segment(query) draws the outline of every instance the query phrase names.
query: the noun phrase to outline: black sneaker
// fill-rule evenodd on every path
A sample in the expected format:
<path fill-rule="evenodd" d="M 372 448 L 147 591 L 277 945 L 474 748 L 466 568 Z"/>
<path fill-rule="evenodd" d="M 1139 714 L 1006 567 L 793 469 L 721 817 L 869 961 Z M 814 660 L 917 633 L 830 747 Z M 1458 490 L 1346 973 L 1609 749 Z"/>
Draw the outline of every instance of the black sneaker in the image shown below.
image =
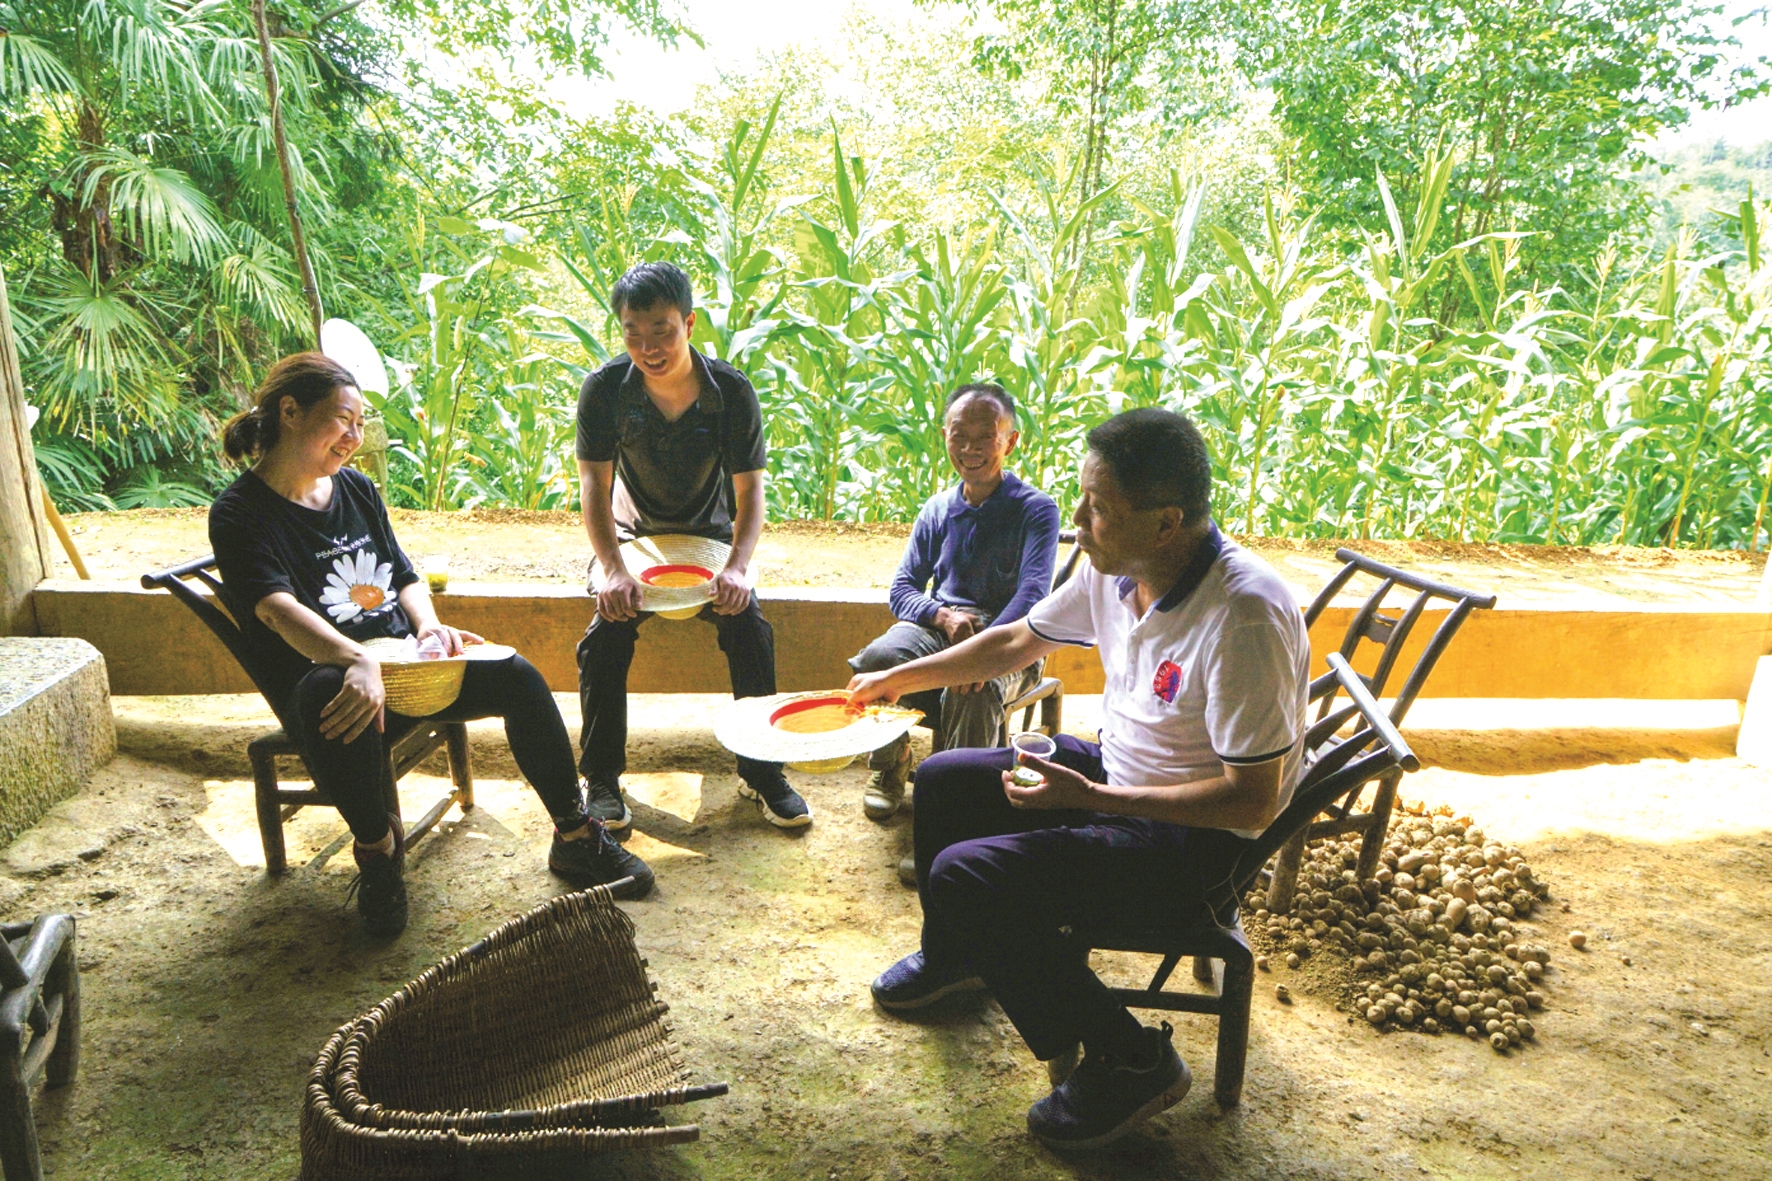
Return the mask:
<path fill-rule="evenodd" d="M 1144 1027 L 1145 1047 L 1138 1059 L 1127 1063 L 1102 1054 L 1085 1057 L 1049 1095 L 1028 1109 L 1029 1131 L 1049 1147 L 1083 1151 L 1102 1147 L 1131 1131 L 1139 1123 L 1181 1101 L 1191 1086 L 1191 1072 L 1171 1045 L 1172 1027 L 1165 1022 L 1160 1029 Z"/>
<path fill-rule="evenodd" d="M 618 776 L 599 775 L 581 778 L 580 786 L 584 796 L 586 810 L 590 817 L 598 821 L 608 830 L 617 831 L 627 828 L 631 822 L 631 813 L 621 789 Z"/>
<path fill-rule="evenodd" d="M 385 855 L 353 843 L 353 855 L 360 871 L 349 891 L 355 893 L 357 906 L 366 933 L 375 938 L 390 938 L 400 934 L 408 923 L 408 900 L 403 878 L 405 843 L 403 824 L 398 816 L 390 814 L 389 821 L 395 840 L 393 855 Z"/>
<path fill-rule="evenodd" d="M 654 884 L 654 874 L 644 861 L 615 842 L 603 826 L 593 821 L 591 835 L 567 842 L 556 830 L 547 862 L 551 871 L 576 885 L 585 886 L 609 884 L 630 877 L 632 882 L 614 891 L 613 896 L 619 899 L 638 899 L 650 892 Z"/>
<path fill-rule="evenodd" d="M 773 825 L 783 828 L 797 828 L 809 825 L 812 821 L 812 814 L 804 799 L 792 788 L 778 771 L 773 777 L 757 784 L 741 781 L 738 791 L 742 797 L 757 801 L 764 814 Z"/>
<path fill-rule="evenodd" d="M 877 1004 L 889 1011 L 908 1011 L 925 1007 L 952 993 L 982 991 L 985 987 L 984 981 L 963 965 L 945 971 L 931 968 L 920 949 L 892 965 L 871 984 L 870 991 Z"/>

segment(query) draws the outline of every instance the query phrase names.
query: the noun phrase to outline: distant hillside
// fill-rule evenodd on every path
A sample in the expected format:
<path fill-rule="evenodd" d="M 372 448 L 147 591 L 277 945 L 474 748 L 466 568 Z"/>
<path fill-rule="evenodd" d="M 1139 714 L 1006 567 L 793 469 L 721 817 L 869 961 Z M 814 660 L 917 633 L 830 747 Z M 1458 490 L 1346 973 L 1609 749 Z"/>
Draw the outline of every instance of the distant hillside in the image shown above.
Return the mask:
<path fill-rule="evenodd" d="M 1663 174 L 1652 171 L 1642 177 L 1657 209 L 1657 237 L 1665 241 L 1683 225 L 1690 224 L 1708 238 L 1719 238 L 1718 212 L 1734 213 L 1751 188 L 1758 199 L 1772 196 L 1772 139 L 1753 147 L 1732 147 L 1720 140 L 1707 144 L 1692 144 L 1657 155 L 1668 171 Z"/>

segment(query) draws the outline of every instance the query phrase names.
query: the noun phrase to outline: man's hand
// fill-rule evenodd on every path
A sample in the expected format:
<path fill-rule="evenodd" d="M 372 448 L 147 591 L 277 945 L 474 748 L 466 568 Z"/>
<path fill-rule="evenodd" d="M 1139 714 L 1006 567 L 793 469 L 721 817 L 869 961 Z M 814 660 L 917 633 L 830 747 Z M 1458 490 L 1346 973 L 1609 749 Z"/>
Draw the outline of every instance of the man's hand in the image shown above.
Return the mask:
<path fill-rule="evenodd" d="M 422 643 L 427 637 L 435 636 L 441 640 L 445 657 L 461 656 L 465 644 L 480 644 L 485 642 L 483 637 L 436 622 L 432 622 L 418 631 L 417 638 Z"/>
<path fill-rule="evenodd" d="M 716 614 L 729 616 L 739 614 L 748 608 L 751 592 L 746 582 L 745 569 L 726 566 L 715 576 L 712 586 L 713 597 L 712 606 Z"/>
<path fill-rule="evenodd" d="M 1020 808 L 1093 810 L 1097 805 L 1092 784 L 1085 776 L 1059 764 L 1027 754 L 1020 754 L 1020 765 L 1041 773 L 1045 781 L 1037 787 L 1022 787 L 1013 782 L 1010 771 L 1001 775 L 1006 796 L 1013 806 Z"/>
<path fill-rule="evenodd" d="M 945 607 L 940 607 L 933 621 L 935 627 L 946 635 L 951 645 L 956 645 L 969 638 L 977 632 L 979 621 L 977 617 L 964 612 Z"/>
<path fill-rule="evenodd" d="M 851 708 L 859 709 L 878 701 L 896 702 L 900 694 L 889 686 L 891 670 L 881 672 L 858 674 L 849 682 L 848 688 Z"/>
<path fill-rule="evenodd" d="M 378 661 L 365 652 L 347 666 L 341 691 L 321 710 L 320 733 L 325 740 L 342 737 L 343 742 L 350 743 L 373 722 L 379 733 L 385 727 L 385 693 Z"/>
<path fill-rule="evenodd" d="M 605 585 L 597 595 L 597 610 L 599 615 L 612 622 L 622 622 L 636 618 L 640 612 L 643 592 L 640 584 L 624 567 L 608 570 Z"/>

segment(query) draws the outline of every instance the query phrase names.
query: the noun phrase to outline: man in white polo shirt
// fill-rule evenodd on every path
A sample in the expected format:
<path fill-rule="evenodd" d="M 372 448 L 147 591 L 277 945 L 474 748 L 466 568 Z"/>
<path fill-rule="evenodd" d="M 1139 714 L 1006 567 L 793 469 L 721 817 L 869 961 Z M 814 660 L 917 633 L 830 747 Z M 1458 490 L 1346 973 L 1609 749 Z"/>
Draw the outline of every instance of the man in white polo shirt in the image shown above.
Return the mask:
<path fill-rule="evenodd" d="M 1061 932 L 1126 919 L 1190 921 L 1226 882 L 1241 850 L 1288 804 L 1298 775 L 1307 704 L 1309 648 L 1301 613 L 1290 590 L 1267 563 L 1220 535 L 1210 518 L 1210 462 L 1197 429 L 1180 415 L 1145 408 L 1120 414 L 1090 431 L 1074 521 L 1088 564 L 1019 622 L 984 632 L 944 652 L 851 681 L 858 703 L 1001 675 L 1067 645 L 1098 646 L 1106 679 L 1100 745 L 1061 736 L 1053 761 L 1022 757 L 1044 780 L 1031 788 L 1014 783 L 1010 750 L 947 750 L 922 763 L 916 777 L 914 847 L 924 918 L 921 949 L 884 972 L 871 986 L 877 1003 L 891 1012 L 919 1008 L 957 990 L 989 988 L 1037 1058 L 1055 1059 L 1082 1042 L 1086 1056 L 1069 1077 L 1028 1111 L 1029 1130 L 1055 1148 L 1098 1148 L 1182 1099 L 1191 1076 L 1170 1043 L 1171 1029 L 1144 1027 L 1115 999 Z"/>

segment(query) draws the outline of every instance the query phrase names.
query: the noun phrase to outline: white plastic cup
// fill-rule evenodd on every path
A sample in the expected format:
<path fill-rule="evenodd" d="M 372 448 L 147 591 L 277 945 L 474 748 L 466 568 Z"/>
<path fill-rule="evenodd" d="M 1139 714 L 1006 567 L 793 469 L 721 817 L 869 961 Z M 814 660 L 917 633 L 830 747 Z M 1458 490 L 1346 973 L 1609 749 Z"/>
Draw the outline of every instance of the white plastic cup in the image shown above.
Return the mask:
<path fill-rule="evenodd" d="M 431 594 L 445 593 L 449 580 L 449 570 L 450 560 L 448 554 L 431 554 L 423 557 L 421 561 L 421 570 Z"/>
<path fill-rule="evenodd" d="M 1019 764 L 1021 756 L 1026 755 L 1050 761 L 1058 749 L 1054 738 L 1039 732 L 1022 732 L 1011 737 L 1010 746 L 1016 752 L 1017 765 L 1012 772 L 1011 778 L 1018 786 L 1030 788 L 1038 786 L 1044 782 L 1044 777 L 1037 771 Z"/>

